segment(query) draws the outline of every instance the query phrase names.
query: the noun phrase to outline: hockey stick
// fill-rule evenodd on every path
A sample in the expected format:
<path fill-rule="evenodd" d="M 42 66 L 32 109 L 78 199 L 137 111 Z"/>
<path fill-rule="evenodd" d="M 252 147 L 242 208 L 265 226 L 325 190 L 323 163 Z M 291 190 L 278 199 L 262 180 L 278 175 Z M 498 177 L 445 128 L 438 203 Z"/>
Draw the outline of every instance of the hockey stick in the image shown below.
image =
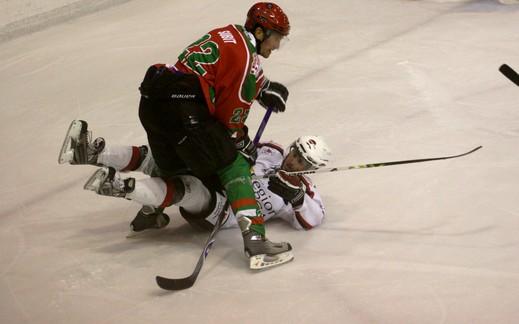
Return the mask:
<path fill-rule="evenodd" d="M 499 71 L 506 77 L 511 81 L 518 86 L 519 86 L 519 74 L 506 64 L 502 64 L 499 68 Z"/>
<path fill-rule="evenodd" d="M 215 236 L 221 227 L 223 219 L 226 213 L 222 212 L 219 216 L 217 221 L 213 229 L 205 243 L 203 250 L 192 274 L 187 277 L 174 279 L 160 276 L 156 276 L 156 281 L 159 287 L 166 290 L 181 290 L 189 288 L 193 286 L 200 272 L 206 257 L 215 242 Z M 268 108 L 266 113 L 255 136 L 253 144 L 257 144 L 263 133 L 272 112 L 272 108 Z M 223 211 L 227 210 L 229 204 L 226 200 Z"/>
<path fill-rule="evenodd" d="M 156 276 L 156 281 L 159 287 L 166 290 L 181 290 L 189 288 L 193 286 L 200 272 L 204 262 L 210 250 L 214 244 L 216 234 L 219 230 L 222 224 L 222 221 L 226 213 L 227 212 L 222 212 L 219 216 L 215 225 L 213 229 L 205 243 L 203 250 L 193 272 L 190 276 L 182 278 L 173 279 L 160 276 Z M 227 210 L 229 204 L 230 203 L 226 202 L 223 211 Z"/>
<path fill-rule="evenodd" d="M 257 145 L 266 127 L 268 121 L 273 110 L 269 107 L 266 112 L 259 127 L 257 132 L 253 141 L 254 145 Z"/>
<path fill-rule="evenodd" d="M 464 156 L 472 153 L 482 148 L 482 146 L 479 146 L 467 152 L 462 154 L 442 157 L 430 158 L 396 161 L 367 164 L 339 167 L 323 168 L 316 170 L 297 171 L 293 172 L 287 172 L 287 175 L 305 175 L 309 174 L 330 172 L 350 170 L 353 169 L 360 169 L 386 166 L 404 164 L 417 163 L 430 161 L 450 159 Z M 268 178 L 276 175 L 275 173 L 271 174 L 266 174 L 262 176 L 256 176 L 252 178 L 256 179 L 263 178 Z"/>

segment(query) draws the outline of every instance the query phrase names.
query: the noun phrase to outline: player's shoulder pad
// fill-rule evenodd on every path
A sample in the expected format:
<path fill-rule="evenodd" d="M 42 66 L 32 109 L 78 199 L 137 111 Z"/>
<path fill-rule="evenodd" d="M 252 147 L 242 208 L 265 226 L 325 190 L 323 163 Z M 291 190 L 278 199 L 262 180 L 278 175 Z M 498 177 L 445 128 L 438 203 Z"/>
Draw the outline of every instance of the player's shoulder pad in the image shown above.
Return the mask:
<path fill-rule="evenodd" d="M 266 153 L 268 153 L 279 152 L 283 157 L 284 151 L 282 147 L 282 146 L 274 142 L 270 141 L 271 142 L 262 143 L 258 143 L 257 147 Z"/>

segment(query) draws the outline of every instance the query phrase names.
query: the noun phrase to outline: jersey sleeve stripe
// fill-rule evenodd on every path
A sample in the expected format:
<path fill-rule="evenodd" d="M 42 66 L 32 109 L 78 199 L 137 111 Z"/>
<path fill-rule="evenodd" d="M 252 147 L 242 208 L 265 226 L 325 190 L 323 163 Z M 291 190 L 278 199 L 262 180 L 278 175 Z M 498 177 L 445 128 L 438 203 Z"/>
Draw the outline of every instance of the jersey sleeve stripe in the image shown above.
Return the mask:
<path fill-rule="evenodd" d="M 295 211 L 295 216 L 298 222 L 305 230 L 309 230 L 313 228 L 313 226 L 308 223 L 301 214 L 297 211 Z"/>
<path fill-rule="evenodd" d="M 242 89 L 245 83 L 245 80 L 250 69 L 251 59 L 251 54 L 248 47 L 247 43 L 242 33 L 235 27 L 237 26 L 232 25 L 232 26 L 240 37 L 247 54 L 246 61 L 247 63 L 243 72 L 242 78 L 240 83 L 239 92 L 239 100 L 248 105 L 249 105 L 253 102 L 249 102 L 245 100 L 242 96 Z"/>
<path fill-rule="evenodd" d="M 306 190 L 305 188 L 305 193 L 308 195 L 313 199 L 315 194 L 312 190 L 312 185 L 305 176 L 300 176 L 301 181 L 304 183 Z"/>
<path fill-rule="evenodd" d="M 258 148 L 260 148 L 266 146 L 274 149 L 280 152 L 282 156 L 284 153 L 284 151 L 282 147 L 270 142 L 271 143 L 260 143 L 258 144 Z"/>

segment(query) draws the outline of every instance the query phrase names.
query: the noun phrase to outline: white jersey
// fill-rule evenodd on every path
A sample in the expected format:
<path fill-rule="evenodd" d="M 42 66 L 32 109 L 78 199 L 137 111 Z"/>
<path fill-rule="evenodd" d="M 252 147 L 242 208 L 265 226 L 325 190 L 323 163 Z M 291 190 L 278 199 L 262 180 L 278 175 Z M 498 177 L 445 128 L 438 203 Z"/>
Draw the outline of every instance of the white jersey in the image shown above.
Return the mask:
<path fill-rule="evenodd" d="M 304 200 L 303 204 L 297 208 L 293 208 L 290 203 L 285 203 L 282 197 L 275 194 L 268 189 L 268 179 L 253 179 L 253 186 L 258 204 L 264 216 L 265 221 L 276 218 L 282 219 L 298 230 L 308 230 L 319 225 L 323 222 L 325 211 L 321 198 L 314 185 L 309 178 L 305 176 L 300 176 L 306 188 Z M 260 143 L 258 146 L 258 157 L 253 168 L 255 174 L 259 176 L 270 173 L 273 173 L 280 169 L 284 157 L 284 153 L 282 147 L 272 142 L 267 143 Z M 223 227 L 225 228 L 238 226 L 235 217 L 228 217 Z M 229 207 L 230 213 L 232 212 Z"/>

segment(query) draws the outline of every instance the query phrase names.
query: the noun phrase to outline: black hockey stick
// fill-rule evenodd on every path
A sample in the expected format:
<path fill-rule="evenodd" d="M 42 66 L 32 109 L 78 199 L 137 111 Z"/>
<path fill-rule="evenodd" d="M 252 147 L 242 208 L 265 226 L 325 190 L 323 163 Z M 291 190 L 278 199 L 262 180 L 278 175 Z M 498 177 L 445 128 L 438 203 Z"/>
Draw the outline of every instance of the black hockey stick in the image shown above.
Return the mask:
<path fill-rule="evenodd" d="M 472 153 L 482 148 L 482 146 L 479 146 L 467 152 L 462 154 L 442 157 L 430 158 L 407 160 L 396 161 L 388 162 L 384 162 L 368 164 L 355 165 L 351 166 L 337 167 L 323 168 L 316 170 L 297 171 L 293 172 L 287 172 L 288 175 L 305 175 L 309 174 L 330 172 L 350 170 L 353 169 L 359 169 L 379 167 L 395 165 L 404 164 L 417 163 L 430 161 L 450 159 L 464 156 Z M 268 174 L 261 176 L 256 176 L 252 178 L 268 178 L 276 175 L 274 174 Z"/>
<path fill-rule="evenodd" d="M 224 206 L 224 211 L 220 214 L 214 227 L 208 238 L 205 243 L 202 253 L 200 256 L 195 268 L 193 272 L 190 276 L 182 278 L 173 279 L 160 276 L 156 276 L 156 281 L 159 287 L 166 290 L 181 290 L 189 288 L 193 286 L 200 272 L 204 262 L 209 252 L 215 241 L 215 237 L 220 228 L 228 207 L 228 202 L 226 202 Z"/>
<path fill-rule="evenodd" d="M 519 86 L 519 74 L 506 64 L 502 64 L 499 68 L 499 71 L 506 77 L 511 81 L 518 86 Z"/>

